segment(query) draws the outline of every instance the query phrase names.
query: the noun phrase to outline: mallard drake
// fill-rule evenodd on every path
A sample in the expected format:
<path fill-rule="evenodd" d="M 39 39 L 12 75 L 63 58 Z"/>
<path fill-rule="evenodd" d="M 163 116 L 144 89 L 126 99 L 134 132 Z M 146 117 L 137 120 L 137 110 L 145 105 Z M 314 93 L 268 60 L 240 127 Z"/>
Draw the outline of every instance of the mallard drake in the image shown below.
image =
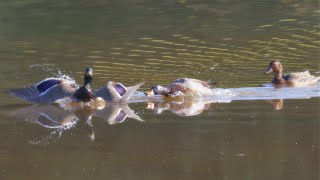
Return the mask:
<path fill-rule="evenodd" d="M 90 85 L 92 81 L 92 75 L 93 71 L 92 68 L 86 68 L 86 69 L 84 77 L 84 85 L 82 86 L 77 90 L 75 92 L 72 96 L 73 99 L 77 101 L 88 102 L 95 99 L 96 97 L 91 90 Z"/>
<path fill-rule="evenodd" d="M 101 97 L 102 98 L 106 101 L 111 102 L 127 102 L 129 99 L 133 94 L 144 82 L 138 84 L 130 87 L 126 87 L 122 84 L 117 82 L 111 81 L 110 81 L 102 87 L 98 89 L 95 90 L 94 93 L 97 97 Z"/>
<path fill-rule="evenodd" d="M 151 90 L 145 92 L 146 97 L 147 96 L 154 95 L 175 96 L 209 96 L 214 94 L 212 90 L 210 88 L 210 83 L 196 79 L 186 78 L 179 78 L 181 79 L 176 79 L 176 80 L 166 87 L 164 87 L 160 85 L 155 85 L 151 87 Z"/>
<path fill-rule="evenodd" d="M 9 91 L 11 95 L 30 102 L 37 103 L 50 103 L 54 102 L 59 99 L 69 96 L 70 96 L 74 93 L 75 93 L 78 88 L 78 85 L 72 80 L 64 78 L 47 78 L 36 84 L 34 84 L 24 88 L 20 88 L 12 89 Z"/>
<path fill-rule="evenodd" d="M 84 85 L 79 88 L 79 89 L 75 91 L 75 93 L 71 96 L 56 100 L 55 102 L 59 104 L 62 108 L 70 110 L 78 109 L 82 109 L 84 105 L 96 109 L 102 109 L 105 105 L 105 101 L 101 98 L 96 96 L 92 91 L 90 87 L 93 78 L 92 77 L 93 72 L 92 68 L 86 68 L 84 76 Z"/>
<path fill-rule="evenodd" d="M 320 77 L 316 77 L 312 75 L 310 75 L 309 71 L 299 72 L 290 73 L 285 75 L 283 73 L 283 69 L 281 64 L 280 61 L 276 60 L 272 60 L 274 61 L 271 61 L 268 68 L 265 72 L 266 73 L 274 72 L 274 77 L 272 81 L 273 84 L 285 84 L 295 86 L 304 86 L 316 84 L 320 79 Z"/>

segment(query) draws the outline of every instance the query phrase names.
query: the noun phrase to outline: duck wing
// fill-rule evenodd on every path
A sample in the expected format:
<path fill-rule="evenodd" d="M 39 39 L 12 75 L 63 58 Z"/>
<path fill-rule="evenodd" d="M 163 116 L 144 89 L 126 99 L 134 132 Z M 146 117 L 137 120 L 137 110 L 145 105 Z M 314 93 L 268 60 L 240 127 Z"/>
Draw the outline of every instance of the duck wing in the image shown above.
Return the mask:
<path fill-rule="evenodd" d="M 12 95 L 16 97 L 30 102 L 39 103 L 51 103 L 57 100 L 71 95 L 75 92 L 77 88 L 74 82 L 73 82 L 66 80 L 55 78 L 49 78 L 51 79 L 46 79 L 34 85 L 31 85 L 27 87 L 11 89 L 9 92 Z"/>
<path fill-rule="evenodd" d="M 288 82 L 299 86 L 310 85 L 318 83 L 319 80 L 320 82 L 320 77 L 316 77 L 310 74 L 309 71 L 305 71 L 303 72 L 296 72 L 285 75 L 284 74 L 284 79 Z"/>
<path fill-rule="evenodd" d="M 311 76 L 309 72 L 310 71 L 306 71 L 302 72 L 297 72 L 289 73 L 287 76 L 286 74 L 287 78 L 292 79 L 301 79 L 310 78 Z"/>
<path fill-rule="evenodd" d="M 122 99 L 126 101 L 128 101 L 132 95 L 133 95 L 135 91 L 138 91 L 136 90 L 146 82 L 142 82 L 142 83 L 137 84 L 133 86 L 127 87 L 127 90 L 126 94 L 123 95 Z"/>
<path fill-rule="evenodd" d="M 196 79 L 186 78 L 188 81 L 192 81 L 193 82 L 202 84 L 205 88 L 206 87 L 210 88 L 211 87 L 211 83 L 209 82 L 204 81 Z"/>
<path fill-rule="evenodd" d="M 9 93 L 14 96 L 21 99 L 32 102 L 34 102 L 34 98 L 35 99 L 40 96 L 41 93 L 40 93 L 34 85 L 29 86 L 24 88 L 17 88 L 9 90 Z"/>
<path fill-rule="evenodd" d="M 113 124 L 122 123 L 127 117 L 135 119 L 139 121 L 143 121 L 139 116 L 135 114 L 133 110 L 129 108 L 127 104 L 111 104 L 102 110 L 100 110 L 95 113 L 95 116 L 102 118 L 110 124 Z"/>
<path fill-rule="evenodd" d="M 206 87 L 210 88 L 211 86 L 212 85 L 208 82 L 203 81 L 201 80 L 189 78 L 178 78 L 180 79 L 176 79 L 172 84 L 178 83 L 181 84 L 188 82 L 198 83 L 204 85 L 202 86 Z"/>
<path fill-rule="evenodd" d="M 61 128 L 72 126 L 78 119 L 75 115 L 68 111 L 65 111 L 59 107 L 47 104 L 43 105 L 35 104 L 37 105 L 34 105 L 19 109 L 11 113 L 11 116 L 15 117 L 16 119 L 23 120 L 38 124 L 44 127 L 49 128 Z"/>
<path fill-rule="evenodd" d="M 133 86 L 127 87 L 126 88 L 123 84 L 111 81 L 107 83 L 107 84 L 100 88 L 95 90 L 94 93 L 96 97 L 100 97 L 104 99 L 105 101 L 114 102 L 125 102 L 129 100 L 129 99 L 133 94 L 144 82 Z"/>
<path fill-rule="evenodd" d="M 46 91 L 52 87 L 56 85 L 61 83 L 62 80 L 53 78 L 49 78 L 51 79 L 47 79 L 42 81 L 35 85 L 36 89 L 41 93 L 42 93 Z"/>

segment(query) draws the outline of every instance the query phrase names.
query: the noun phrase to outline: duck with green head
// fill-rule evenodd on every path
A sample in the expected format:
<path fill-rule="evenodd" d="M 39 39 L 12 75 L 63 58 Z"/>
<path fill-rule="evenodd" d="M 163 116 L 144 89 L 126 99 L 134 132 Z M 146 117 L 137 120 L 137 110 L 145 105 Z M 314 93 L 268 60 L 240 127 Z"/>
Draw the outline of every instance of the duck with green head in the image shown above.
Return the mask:
<path fill-rule="evenodd" d="M 84 78 L 84 85 L 79 88 L 73 95 L 72 98 L 78 101 L 86 102 L 90 102 L 90 101 L 95 99 L 96 97 L 91 90 L 90 86 L 93 78 L 92 77 L 93 73 L 93 69 L 91 68 L 86 68 Z"/>
<path fill-rule="evenodd" d="M 91 108 L 96 109 L 100 109 L 104 108 L 105 104 L 105 101 L 101 98 L 96 96 L 92 91 L 90 86 L 93 78 L 93 76 L 92 78 L 93 72 L 92 68 L 86 68 L 84 76 L 84 84 L 71 96 L 55 101 L 57 103 L 63 108 L 65 109 L 72 110 L 82 109 L 85 107 L 83 106 L 88 106 Z"/>
<path fill-rule="evenodd" d="M 86 68 L 86 72 L 84 78 L 84 86 L 81 87 L 74 93 L 73 98 L 79 101 L 86 102 L 97 99 L 97 96 L 99 101 L 105 101 L 115 103 L 120 103 L 127 102 L 129 99 L 134 93 L 144 82 L 138 84 L 130 87 L 126 87 L 122 84 L 117 82 L 111 81 L 110 81 L 102 87 L 98 89 L 97 89 L 92 92 L 90 88 L 90 85 L 92 81 L 92 75 L 93 71 L 92 68 Z"/>

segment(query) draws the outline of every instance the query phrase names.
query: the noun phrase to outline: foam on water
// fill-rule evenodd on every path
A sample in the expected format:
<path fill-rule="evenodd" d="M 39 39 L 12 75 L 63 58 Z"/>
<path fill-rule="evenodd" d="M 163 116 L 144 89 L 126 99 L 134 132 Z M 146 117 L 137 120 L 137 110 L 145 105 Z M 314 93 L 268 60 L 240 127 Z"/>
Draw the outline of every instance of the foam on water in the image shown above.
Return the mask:
<path fill-rule="evenodd" d="M 221 88 L 216 88 L 212 89 L 215 95 L 207 97 L 195 97 L 193 98 L 214 102 L 229 102 L 233 100 L 261 100 L 284 99 L 305 99 L 315 97 L 320 97 L 320 86 L 298 87 L 288 87 L 276 88 L 271 86 L 269 87 L 253 87 L 233 88 L 229 88 L 225 89 Z M 136 92 L 129 102 L 143 102 L 147 101 L 162 102 L 164 97 L 159 95 L 148 97 L 146 97 L 143 92 Z M 172 98 L 173 102 L 176 99 Z"/>
<path fill-rule="evenodd" d="M 230 94 L 226 94 L 228 95 L 222 94 L 223 95 L 216 97 L 212 97 L 215 98 L 220 98 L 232 100 L 260 100 L 281 99 L 301 99 L 315 97 L 320 97 L 320 86 L 311 86 L 309 87 L 284 87 L 280 88 L 268 87 L 254 87 L 234 88 L 226 89 L 230 91 Z"/>

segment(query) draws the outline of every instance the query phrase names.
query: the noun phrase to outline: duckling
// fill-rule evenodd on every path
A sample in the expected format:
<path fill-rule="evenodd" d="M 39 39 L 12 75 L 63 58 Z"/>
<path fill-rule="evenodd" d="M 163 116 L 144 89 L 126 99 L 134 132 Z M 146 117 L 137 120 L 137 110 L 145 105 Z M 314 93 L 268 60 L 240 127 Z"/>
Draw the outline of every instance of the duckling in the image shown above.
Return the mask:
<path fill-rule="evenodd" d="M 97 96 L 102 98 L 106 101 L 115 103 L 120 102 L 127 102 L 129 99 L 133 94 L 140 86 L 144 84 L 144 82 L 138 84 L 130 87 L 126 87 L 122 84 L 117 82 L 111 81 L 107 83 L 107 84 L 100 88 L 95 90 L 94 93 Z"/>
<path fill-rule="evenodd" d="M 74 81 L 64 78 L 47 78 L 49 79 L 45 79 L 40 82 L 36 84 L 34 84 L 24 88 L 20 88 L 12 89 L 8 92 L 15 97 L 31 102 L 36 103 L 50 103 L 54 102 L 59 99 L 69 96 L 70 96 L 74 93 L 75 93 L 78 88 L 78 86 Z"/>
<path fill-rule="evenodd" d="M 210 84 L 207 82 L 202 81 L 197 79 L 185 78 L 179 78 L 181 79 L 177 79 L 173 82 L 167 87 L 164 87 L 160 85 L 156 85 L 152 86 L 150 91 L 146 91 L 145 94 L 147 96 L 154 95 L 175 96 L 210 96 L 214 94 L 212 90 L 210 88 Z"/>
<path fill-rule="evenodd" d="M 299 72 L 291 73 L 284 75 L 283 73 L 283 69 L 281 64 L 280 61 L 276 60 L 272 60 L 274 61 L 271 61 L 269 66 L 267 70 L 264 72 L 267 73 L 274 72 L 275 75 L 272 81 L 273 84 L 283 84 L 295 86 L 306 86 L 315 84 L 320 81 L 320 77 L 316 77 L 312 75 L 310 75 L 309 71 Z"/>
<path fill-rule="evenodd" d="M 89 102 L 92 100 L 94 100 L 96 96 L 95 96 L 91 90 L 90 85 L 92 81 L 92 75 L 93 71 L 92 68 L 86 68 L 86 71 L 84 77 L 84 85 L 79 88 L 73 95 L 72 98 L 76 100 L 76 101 Z"/>

